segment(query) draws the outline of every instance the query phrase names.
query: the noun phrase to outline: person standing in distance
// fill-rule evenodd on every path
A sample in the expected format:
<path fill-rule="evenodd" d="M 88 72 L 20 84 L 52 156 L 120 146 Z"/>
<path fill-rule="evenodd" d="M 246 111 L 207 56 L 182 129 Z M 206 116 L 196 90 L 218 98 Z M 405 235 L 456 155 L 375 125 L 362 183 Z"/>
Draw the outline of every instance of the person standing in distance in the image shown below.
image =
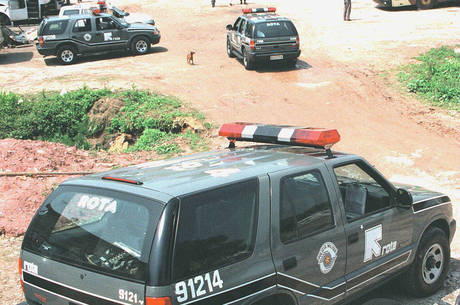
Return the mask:
<path fill-rule="evenodd" d="M 344 0 L 344 21 L 351 21 L 350 17 L 351 11 L 351 0 Z"/>

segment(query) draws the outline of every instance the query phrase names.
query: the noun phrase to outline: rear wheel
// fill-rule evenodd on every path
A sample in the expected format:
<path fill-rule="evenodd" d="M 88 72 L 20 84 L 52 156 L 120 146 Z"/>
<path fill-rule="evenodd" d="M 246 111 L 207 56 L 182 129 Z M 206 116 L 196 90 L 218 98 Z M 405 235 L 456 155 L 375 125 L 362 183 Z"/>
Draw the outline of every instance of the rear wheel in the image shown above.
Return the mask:
<path fill-rule="evenodd" d="M 254 64 L 253 62 L 249 57 L 248 53 L 246 49 L 243 49 L 243 63 L 246 70 L 252 70 L 254 68 Z"/>
<path fill-rule="evenodd" d="M 422 238 L 414 260 L 407 274 L 407 278 L 404 281 L 410 293 L 415 296 L 422 297 L 430 295 L 437 291 L 442 285 L 447 274 L 450 257 L 450 250 L 448 241 L 445 232 L 438 228 L 433 228 L 426 232 L 425 232 Z"/>
<path fill-rule="evenodd" d="M 58 60 L 61 64 L 68 65 L 73 64 L 75 63 L 77 59 L 77 55 L 76 50 L 73 46 L 69 45 L 66 45 L 59 48 L 56 55 Z"/>
<path fill-rule="evenodd" d="M 228 57 L 232 58 L 236 56 L 233 53 L 233 46 L 232 48 L 231 43 L 229 39 L 227 37 L 227 45 L 226 50 L 227 48 L 227 53 Z"/>
<path fill-rule="evenodd" d="M 143 37 L 138 37 L 133 40 L 131 48 L 134 54 L 139 55 L 147 54 L 150 49 L 150 42 L 147 38 Z"/>
<path fill-rule="evenodd" d="M 290 68 L 294 68 L 296 67 L 297 59 L 288 59 L 286 62 L 286 66 Z"/>
<path fill-rule="evenodd" d="M 11 23 L 11 22 L 8 16 L 4 14 L 0 14 L 0 25 L 10 25 Z"/>
<path fill-rule="evenodd" d="M 420 9 L 429 9 L 433 8 L 436 3 L 436 0 L 417 0 L 417 7 Z"/>

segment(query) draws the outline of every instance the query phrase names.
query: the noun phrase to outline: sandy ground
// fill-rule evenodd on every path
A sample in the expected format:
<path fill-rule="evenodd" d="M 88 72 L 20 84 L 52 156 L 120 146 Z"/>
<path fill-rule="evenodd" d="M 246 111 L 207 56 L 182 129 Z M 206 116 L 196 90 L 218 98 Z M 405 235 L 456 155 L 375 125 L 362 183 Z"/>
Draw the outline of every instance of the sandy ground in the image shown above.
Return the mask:
<path fill-rule="evenodd" d="M 394 86 L 387 86 L 394 81 L 394 72 L 399 65 L 413 61 L 412 57 L 439 45 L 460 45 L 460 7 L 456 4 L 448 4 L 429 11 L 419 11 L 412 8 L 391 10 L 378 9 L 371 0 L 353 0 L 352 22 L 344 23 L 341 18 L 343 0 L 315 1 L 249 1 L 249 7 L 276 6 L 279 13 L 292 18 L 300 34 L 302 54 L 295 69 L 286 69 L 276 64 L 246 72 L 239 60 L 228 58 L 225 52 L 225 24 L 233 23 L 243 6 L 228 7 L 226 1 L 217 1 L 217 7 L 213 9 L 207 0 L 155 1 L 115 1 L 129 10 L 153 14 L 162 35 L 162 40 L 148 55 L 136 57 L 123 53 L 85 57 L 75 65 L 67 67 L 59 66 L 53 57 L 42 59 L 33 47 L 4 51 L 0 55 L 0 89 L 24 92 L 47 90 L 68 90 L 82 86 L 120 88 L 135 86 L 178 96 L 205 113 L 218 124 L 229 121 L 252 121 L 298 125 L 334 127 L 340 131 L 342 138 L 336 149 L 363 155 L 393 181 L 415 184 L 447 193 L 455 203 L 460 201 L 460 119 L 458 114 L 423 105 Z M 433 298 L 414 300 L 391 290 L 404 304 L 454 304 L 454 297 L 459 294 L 460 233 L 453 242 L 453 282 Z M 16 304 L 21 301 L 20 294 L 5 292 L 13 290 L 11 285 L 2 284 L 1 304 Z M 9 249 L 16 254 L 19 241 L 2 240 L 0 250 Z M 196 66 L 186 65 L 186 53 L 191 50 L 196 51 Z M 460 220 L 460 204 L 455 206 L 456 217 Z M 4 270 L 17 271 L 9 265 Z"/>

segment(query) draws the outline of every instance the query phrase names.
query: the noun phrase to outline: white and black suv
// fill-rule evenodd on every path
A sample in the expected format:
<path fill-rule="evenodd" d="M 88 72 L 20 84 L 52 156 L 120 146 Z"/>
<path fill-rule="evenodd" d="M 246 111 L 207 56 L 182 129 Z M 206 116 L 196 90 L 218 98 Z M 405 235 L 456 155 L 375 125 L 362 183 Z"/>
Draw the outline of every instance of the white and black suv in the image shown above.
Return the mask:
<path fill-rule="evenodd" d="M 25 235 L 19 261 L 21 281 L 29 305 L 114 305 L 119 304 L 160 305 L 221 305 L 225 304 L 262 305 L 340 304 L 354 302 L 358 296 L 401 274 L 409 291 L 418 296 L 429 295 L 442 286 L 449 265 L 450 247 L 456 228 L 450 199 L 443 194 L 416 187 L 397 187 L 384 178 L 378 171 L 360 156 L 331 151 L 329 147 L 340 139 L 336 130 L 236 123 L 223 125 L 219 133 L 232 141 L 230 147 L 224 150 L 142 164 L 65 181 L 46 199 L 35 215 Z M 273 144 L 234 148 L 236 140 L 261 142 Z"/>

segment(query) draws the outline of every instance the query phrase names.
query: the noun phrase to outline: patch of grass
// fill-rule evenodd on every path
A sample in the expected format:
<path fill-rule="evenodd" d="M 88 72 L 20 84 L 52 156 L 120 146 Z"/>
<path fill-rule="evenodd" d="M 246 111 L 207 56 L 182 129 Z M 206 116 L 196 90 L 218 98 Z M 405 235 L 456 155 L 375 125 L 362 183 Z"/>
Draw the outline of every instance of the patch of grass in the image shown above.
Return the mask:
<path fill-rule="evenodd" d="M 91 90 L 87 88 L 84 88 L 61 95 L 55 92 L 43 92 L 35 95 L 23 96 L 12 93 L 0 93 L 0 138 L 36 139 L 63 143 L 67 145 L 75 145 L 82 148 L 89 148 L 90 146 L 86 140 L 88 120 L 87 113 L 94 103 L 96 101 L 103 96 L 110 94 L 110 91 L 104 89 L 100 90 Z"/>
<path fill-rule="evenodd" d="M 107 89 L 95 90 L 84 87 L 84 88 L 61 95 L 56 92 L 43 92 L 31 95 L 19 95 L 12 93 L 0 93 L 0 138 L 36 139 L 63 143 L 67 145 L 75 145 L 80 148 L 87 149 L 91 148 L 87 138 L 94 136 L 103 127 L 97 126 L 89 120 L 88 113 L 96 101 L 104 97 L 110 97 L 122 101 L 124 105 L 116 115 L 108 123 L 105 130 L 112 134 L 126 133 L 131 135 L 133 139 L 138 140 L 129 149 L 129 151 L 149 150 L 162 154 L 174 154 L 182 151 L 179 144 L 185 143 L 190 145 L 193 150 L 201 150 L 206 146 L 206 142 L 200 135 L 189 132 L 181 134 L 183 126 L 176 119 L 189 117 L 201 122 L 205 121 L 203 115 L 183 105 L 181 101 L 176 98 L 146 91 L 133 89 L 114 92 Z M 202 123 L 205 129 L 213 128 L 210 123 Z"/>
<path fill-rule="evenodd" d="M 400 80 L 406 87 L 409 92 L 415 93 L 423 98 L 428 100 L 434 105 L 458 111 L 460 110 L 460 54 L 455 53 L 454 48 L 442 47 L 441 48 L 433 49 L 420 56 L 415 58 L 421 62 L 417 64 L 411 64 L 404 67 L 398 76 Z"/>

